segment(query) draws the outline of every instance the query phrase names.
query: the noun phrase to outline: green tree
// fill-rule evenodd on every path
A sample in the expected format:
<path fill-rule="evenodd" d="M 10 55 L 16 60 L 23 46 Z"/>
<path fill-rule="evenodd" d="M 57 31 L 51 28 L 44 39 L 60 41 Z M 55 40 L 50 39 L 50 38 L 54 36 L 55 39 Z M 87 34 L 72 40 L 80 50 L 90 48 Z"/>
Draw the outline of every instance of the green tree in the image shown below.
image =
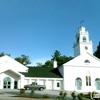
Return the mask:
<path fill-rule="evenodd" d="M 42 67 L 42 63 L 38 62 L 36 63 L 37 67 Z"/>
<path fill-rule="evenodd" d="M 71 60 L 72 59 L 74 58 L 70 56 L 71 57 L 68 57 L 64 55 L 62 56 L 61 56 L 57 59 L 58 65 L 59 66 Z"/>
<path fill-rule="evenodd" d="M 50 60 L 54 60 L 53 61 L 58 59 L 61 55 L 59 51 L 57 50 L 55 50 L 54 54 L 50 56 L 52 56 L 52 59 Z"/>
<path fill-rule="evenodd" d="M 52 61 L 56 60 L 58 65 L 59 66 L 71 60 L 72 59 L 74 58 L 70 56 L 68 57 L 64 55 L 62 56 L 60 52 L 57 50 L 56 50 L 52 56 L 52 60 L 51 58 Z"/>
<path fill-rule="evenodd" d="M 0 57 L 7 55 L 10 56 L 12 55 L 8 54 L 7 54 L 3 52 L 0 53 Z"/>
<path fill-rule="evenodd" d="M 53 67 L 53 62 L 51 60 L 47 60 L 43 66 L 41 67 Z"/>
<path fill-rule="evenodd" d="M 98 47 L 97 45 L 97 49 L 94 53 L 94 57 L 95 56 L 100 59 L 100 41 Z"/>
<path fill-rule="evenodd" d="M 23 55 L 20 56 L 22 57 L 16 57 L 15 60 L 22 64 L 26 66 L 26 65 L 31 64 L 30 59 L 29 61 L 29 56 Z"/>
<path fill-rule="evenodd" d="M 56 49 L 53 55 L 50 56 L 52 56 L 51 60 L 47 60 L 43 66 L 41 67 L 53 67 L 53 61 L 56 60 L 57 62 L 57 66 L 59 66 L 71 60 L 72 59 L 74 58 L 70 56 L 68 57 L 64 55 L 62 56 L 60 52 L 57 50 Z"/>

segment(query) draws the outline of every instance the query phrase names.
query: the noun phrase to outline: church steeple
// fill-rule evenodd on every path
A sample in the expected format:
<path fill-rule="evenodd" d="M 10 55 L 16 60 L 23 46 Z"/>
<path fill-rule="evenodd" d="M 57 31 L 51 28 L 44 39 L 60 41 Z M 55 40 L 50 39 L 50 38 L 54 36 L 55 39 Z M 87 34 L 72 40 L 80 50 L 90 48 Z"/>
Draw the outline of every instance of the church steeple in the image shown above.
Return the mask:
<path fill-rule="evenodd" d="M 92 41 L 89 40 L 89 36 L 88 31 L 86 31 L 85 27 L 81 26 L 78 28 L 78 33 L 76 35 L 76 44 L 75 42 L 73 47 L 74 49 L 74 57 L 75 57 L 85 52 L 87 52 L 91 54 L 93 54 Z"/>

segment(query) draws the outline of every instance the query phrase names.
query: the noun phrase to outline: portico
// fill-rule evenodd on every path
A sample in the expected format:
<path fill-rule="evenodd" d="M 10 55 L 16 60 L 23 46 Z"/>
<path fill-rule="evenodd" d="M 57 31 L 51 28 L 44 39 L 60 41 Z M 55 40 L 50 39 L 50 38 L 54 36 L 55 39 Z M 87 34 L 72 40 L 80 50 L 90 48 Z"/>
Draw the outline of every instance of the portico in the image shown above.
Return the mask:
<path fill-rule="evenodd" d="M 0 89 L 16 89 L 21 88 L 21 84 L 20 80 L 23 75 L 21 75 L 21 74 L 10 69 L 6 70 L 0 73 Z"/>

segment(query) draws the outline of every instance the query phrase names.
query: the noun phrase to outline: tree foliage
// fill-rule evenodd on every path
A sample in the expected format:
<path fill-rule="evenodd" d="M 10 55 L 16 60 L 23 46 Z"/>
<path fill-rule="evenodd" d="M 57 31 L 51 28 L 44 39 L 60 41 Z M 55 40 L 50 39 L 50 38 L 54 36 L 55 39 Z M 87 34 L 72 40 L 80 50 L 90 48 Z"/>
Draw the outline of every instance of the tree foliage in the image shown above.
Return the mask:
<path fill-rule="evenodd" d="M 55 50 L 54 54 L 50 56 L 52 56 L 52 59 L 50 60 L 54 60 L 53 61 L 58 59 L 61 55 L 59 51 L 57 50 Z"/>
<path fill-rule="evenodd" d="M 57 50 L 55 50 L 54 54 L 50 56 L 52 57 L 51 60 L 47 60 L 43 66 L 41 67 L 53 67 L 53 61 L 56 60 L 57 62 L 58 67 L 59 66 L 71 60 L 72 59 L 74 58 L 70 56 L 68 57 L 64 55 L 60 55 L 62 54 Z"/>
<path fill-rule="evenodd" d="M 71 60 L 72 59 L 74 58 L 70 56 L 68 57 L 64 55 L 60 55 L 62 54 L 57 50 L 54 51 L 56 52 L 52 53 L 54 54 L 50 56 L 53 57 L 49 60 L 48 60 L 42 65 L 43 64 L 39 62 L 35 63 L 38 65 L 34 67 L 53 67 L 53 61 L 56 60 L 57 62 L 58 67 L 59 66 Z M 26 66 L 27 65 L 31 64 L 29 57 L 30 56 L 22 55 L 20 57 L 16 57 L 15 60 L 22 64 Z M 100 53 L 99 54 L 98 51 L 99 50 L 99 53 L 100 51 L 100 42 L 99 44 L 99 48 L 98 46 L 99 49 L 94 53 L 96 54 L 94 55 L 99 55 L 100 58 Z M 7 55 L 10 56 L 10 54 L 7 54 L 3 52 L 1 52 L 0 55 L 0 57 Z"/>
<path fill-rule="evenodd" d="M 59 66 L 71 60 L 72 59 L 74 58 L 72 57 L 68 57 L 64 55 L 62 56 L 61 56 L 57 59 L 58 65 Z"/>
<path fill-rule="evenodd" d="M 43 66 L 41 67 L 53 67 L 53 62 L 51 60 L 47 60 Z"/>
<path fill-rule="evenodd" d="M 68 57 L 64 55 L 60 55 L 62 54 L 57 50 L 56 49 L 53 55 L 52 54 L 52 59 L 50 60 L 54 60 L 52 61 L 56 60 L 58 64 L 58 66 L 59 66 L 71 60 L 72 59 L 74 58 L 70 56 Z"/>
<path fill-rule="evenodd" d="M 0 57 L 7 55 L 10 56 L 12 55 L 8 54 L 7 54 L 3 52 L 0 53 Z"/>
<path fill-rule="evenodd" d="M 42 67 L 42 63 L 38 62 L 36 63 L 37 67 Z"/>
<path fill-rule="evenodd" d="M 97 49 L 94 53 L 94 57 L 95 56 L 100 59 L 100 41 L 98 47 L 97 45 Z"/>
<path fill-rule="evenodd" d="M 29 61 L 29 56 L 23 55 L 20 56 L 22 57 L 16 57 L 15 60 L 22 64 L 26 66 L 26 65 L 31 64 L 30 59 Z"/>

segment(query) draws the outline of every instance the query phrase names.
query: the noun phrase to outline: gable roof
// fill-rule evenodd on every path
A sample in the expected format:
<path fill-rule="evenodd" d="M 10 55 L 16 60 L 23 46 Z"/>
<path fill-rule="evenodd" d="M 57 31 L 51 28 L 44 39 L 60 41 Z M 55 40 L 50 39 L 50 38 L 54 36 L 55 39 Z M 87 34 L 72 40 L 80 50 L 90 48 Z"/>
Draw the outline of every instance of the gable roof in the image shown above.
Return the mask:
<path fill-rule="evenodd" d="M 100 59 L 99 59 L 93 55 L 87 52 L 86 52 L 82 54 L 67 62 L 62 65 L 67 66 L 77 66 L 75 67 L 80 66 L 88 66 L 91 67 L 89 66 L 94 67 L 100 67 Z M 90 63 L 85 63 L 85 59 L 86 60 L 90 61 Z"/>
<path fill-rule="evenodd" d="M 62 76 L 58 70 L 59 69 L 55 68 L 54 69 L 51 67 L 47 68 L 49 67 L 27 67 L 29 68 L 28 71 L 29 72 L 24 73 L 26 72 L 19 72 L 24 75 L 26 76 L 24 77 L 36 77 L 49 78 L 62 78 Z"/>
<path fill-rule="evenodd" d="M 21 71 L 26 72 L 26 71 L 28 68 L 22 64 L 10 57 L 6 55 L 1 57 L 0 58 L 0 67 L 2 67 L 2 69 L 6 70 L 10 69 L 14 70 L 18 72 Z"/>
<path fill-rule="evenodd" d="M 22 74 L 11 69 L 7 69 L 9 70 L 5 70 L 1 72 L 0 71 L 0 75 L 2 73 L 4 73 L 8 71 L 11 73 L 13 73 L 19 76 L 24 76 Z"/>

